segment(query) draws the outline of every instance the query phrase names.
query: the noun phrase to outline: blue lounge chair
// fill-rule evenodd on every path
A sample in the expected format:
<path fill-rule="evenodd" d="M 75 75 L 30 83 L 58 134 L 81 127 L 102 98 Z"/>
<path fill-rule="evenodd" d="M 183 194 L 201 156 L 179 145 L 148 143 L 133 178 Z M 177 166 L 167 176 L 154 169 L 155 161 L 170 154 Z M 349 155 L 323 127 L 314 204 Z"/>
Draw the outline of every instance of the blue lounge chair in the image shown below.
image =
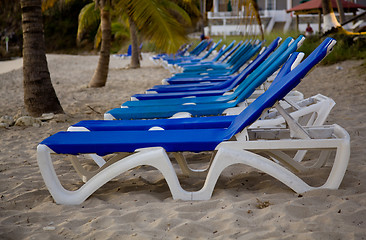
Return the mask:
<path fill-rule="evenodd" d="M 237 80 L 243 81 L 236 90 L 236 94 L 239 94 L 246 86 L 246 84 L 250 83 L 254 80 L 260 76 L 265 76 L 265 78 L 260 80 L 262 84 L 265 79 L 271 75 L 285 62 L 292 52 L 296 51 L 297 48 L 301 45 L 304 40 L 304 36 L 300 36 L 294 41 L 290 38 L 286 39 L 282 45 L 262 63 L 256 69 L 253 73 L 249 75 L 249 78 L 244 78 L 248 72 L 244 70 L 243 75 L 239 75 L 240 78 Z M 180 98 L 184 97 L 201 96 L 216 96 L 224 94 L 228 90 L 227 89 L 223 90 L 203 91 L 176 92 L 156 94 L 136 94 L 132 96 L 133 99 L 142 100 L 165 99 Z M 232 95 L 228 101 L 233 100 Z M 248 69 L 252 69 L 249 65 Z M 234 96 L 236 97 L 239 95 Z"/>
<path fill-rule="evenodd" d="M 255 54 L 260 49 L 261 43 L 257 42 L 253 44 L 249 42 L 247 44 L 243 44 L 243 46 L 232 56 L 228 62 L 224 64 L 220 64 L 216 63 L 208 65 L 199 65 L 195 66 L 185 67 L 183 72 L 177 73 L 171 77 L 170 77 L 168 81 L 175 79 L 190 78 L 194 77 L 207 76 L 227 76 L 231 75 L 235 73 L 246 63 L 245 59 L 249 58 Z"/>
<path fill-rule="evenodd" d="M 213 74 L 211 75 L 203 73 L 191 75 L 188 74 L 184 76 L 179 75 L 175 75 L 162 81 L 164 85 L 171 84 L 169 85 L 182 84 L 200 83 L 205 82 L 212 82 L 212 83 L 225 81 L 229 78 L 234 76 L 230 75 L 233 71 L 230 72 L 223 75 L 221 75 L 219 71 L 217 74 Z M 293 38 L 287 38 L 283 44 L 287 43 Z M 240 68 L 243 64 L 241 63 L 242 64 L 238 67 Z M 236 69 L 234 70 L 236 71 L 240 69 Z"/>
<path fill-rule="evenodd" d="M 212 64 L 219 61 L 220 58 L 225 55 L 226 51 L 227 52 L 234 46 L 235 40 L 228 46 L 227 47 L 224 43 L 222 46 L 218 52 L 217 52 L 216 56 L 211 59 L 211 60 L 191 61 L 184 61 L 179 63 L 173 64 L 168 64 L 168 69 L 173 73 L 175 73 L 182 72 L 185 66 L 200 65 L 208 64 Z"/>
<path fill-rule="evenodd" d="M 185 62 L 186 63 L 197 63 L 203 60 L 208 58 L 213 51 L 221 44 L 222 40 L 220 39 L 217 43 L 210 47 L 210 49 L 206 52 L 204 56 L 200 57 L 190 58 L 192 59 L 187 59 L 181 58 L 173 59 L 170 61 L 168 61 L 168 63 L 173 64 L 177 64 Z"/>
<path fill-rule="evenodd" d="M 221 95 L 227 91 L 225 90 L 217 90 L 215 91 L 199 91 L 179 92 L 170 93 L 152 94 L 137 94 L 132 96 L 132 99 L 142 100 L 159 99 L 174 98 L 178 98 L 192 96 L 206 96 Z M 229 86 L 233 85 L 234 86 L 240 83 L 244 78 L 243 76 L 247 74 L 249 72 L 245 72 L 236 79 L 232 79 L 237 81 L 231 82 L 226 82 L 230 84 Z M 253 49 L 250 54 L 240 60 L 245 61 L 249 60 L 249 57 L 255 55 L 253 54 L 259 50 L 259 45 L 258 47 Z"/>
<path fill-rule="evenodd" d="M 243 44 L 243 41 L 241 41 L 234 47 L 233 48 L 233 49 L 225 55 L 223 59 L 218 62 L 224 63 L 222 62 L 224 62 L 230 57 L 231 57 L 233 53 L 235 53 L 238 48 Z"/>
<path fill-rule="evenodd" d="M 196 83 L 186 84 L 164 85 L 159 85 L 155 86 L 147 91 L 146 93 L 157 92 L 157 93 L 170 92 L 196 91 L 213 90 L 224 90 L 229 91 L 236 87 L 242 81 L 263 62 L 278 46 L 282 38 L 277 38 L 260 54 L 239 74 L 234 76 L 227 76 L 227 80 L 223 81 L 208 83 L 200 83 L 202 82 Z"/>
<path fill-rule="evenodd" d="M 202 61 L 198 63 L 196 62 L 184 62 L 178 63 L 177 62 L 176 67 L 183 67 L 187 66 L 201 64 L 199 65 L 206 64 L 211 64 L 215 62 L 219 61 L 219 59 L 223 56 L 231 49 L 232 49 L 236 41 L 235 40 L 226 47 L 225 43 L 221 49 L 220 49 L 215 57 L 211 60 Z"/>
<path fill-rule="evenodd" d="M 243 41 L 241 41 L 229 52 L 228 52 L 222 60 L 218 61 L 218 63 L 224 63 L 224 61 L 230 57 L 231 60 L 232 56 L 232 55 L 241 45 L 242 47 Z M 162 80 L 163 84 L 167 85 L 168 83 L 169 85 L 170 78 L 167 78 Z M 211 77 L 207 76 L 202 76 L 199 78 L 206 79 L 207 81 L 211 81 L 211 79 Z M 221 78 L 227 78 L 227 76 L 219 77 L 215 77 L 217 81 L 222 81 Z M 172 84 L 175 84 L 175 82 L 172 82 Z M 207 64 L 211 64 L 213 63 L 209 63 Z M 176 79 L 174 80 L 178 80 L 180 79 Z M 197 79 L 197 77 L 194 78 Z M 180 83 L 178 82 L 177 82 L 178 84 Z M 209 79 L 206 78 L 210 78 L 210 79 Z"/>
<path fill-rule="evenodd" d="M 178 112 L 188 112 L 194 116 L 218 115 L 223 113 L 226 109 L 235 107 L 236 106 L 251 95 L 257 87 L 263 83 L 267 77 L 271 75 L 274 71 L 278 69 L 291 53 L 297 49 L 298 45 L 302 40 L 302 38 L 298 38 L 286 51 L 280 50 L 280 54 L 274 54 L 276 61 L 272 63 L 272 58 L 262 64 L 257 73 L 249 77 L 246 82 L 242 82 L 240 86 L 230 95 L 213 96 L 205 95 L 209 97 L 184 98 L 170 99 L 166 101 L 159 100 L 131 101 L 127 104 L 137 104 L 127 108 L 118 108 L 108 111 L 105 115 L 105 119 L 139 119 L 162 118 L 171 117 Z M 148 102 L 151 104 L 158 104 L 156 105 L 143 105 L 144 102 Z M 201 93 L 212 93 L 215 91 L 205 91 Z M 189 101 L 187 104 L 182 101 Z M 138 105 L 141 101 L 142 105 Z M 165 102 L 166 106 L 162 106 Z"/>
<path fill-rule="evenodd" d="M 93 130 L 91 131 L 99 130 L 99 131 L 108 129 L 111 130 L 148 130 L 152 127 L 157 126 L 167 130 L 172 129 L 197 129 L 225 128 L 229 126 L 236 116 L 218 116 L 214 117 L 192 118 L 166 119 L 144 120 L 123 120 L 113 121 L 103 120 L 97 121 L 93 120 L 89 121 L 83 121 L 79 123 L 72 126 L 71 129 L 76 129 L 81 130 L 79 127 L 86 127 L 82 130 Z M 299 56 L 303 56 L 299 53 L 294 53 L 289 59 L 276 77 L 280 79 L 284 75 L 291 71 L 291 68 L 293 68 L 298 64 L 297 60 Z"/>
<path fill-rule="evenodd" d="M 109 111 L 105 114 L 105 119 L 129 120 L 130 119 L 142 119 L 165 118 L 172 117 L 178 113 L 188 113 L 192 116 L 196 117 L 217 115 L 221 115 L 228 109 L 236 107 L 240 103 L 249 97 L 254 91 L 266 78 L 265 74 L 270 75 L 271 73 L 265 72 L 262 76 L 255 79 L 261 82 L 254 81 L 248 84 L 239 95 L 231 100 L 224 102 L 193 103 L 189 103 L 181 105 L 169 105 L 169 101 L 165 100 L 166 105 L 147 106 L 137 106 L 126 108 L 116 108 Z M 280 73 L 275 80 L 281 79 L 282 75 Z M 294 54 L 293 62 L 298 56 L 298 54 Z M 224 95 L 223 98 L 231 95 Z M 161 104 L 165 104 L 162 101 Z"/>
<path fill-rule="evenodd" d="M 171 61 L 176 61 L 174 60 L 181 59 L 188 60 L 194 58 L 198 56 L 206 49 L 209 44 L 211 44 L 212 40 L 211 39 L 209 40 L 204 40 L 199 43 L 187 56 L 179 56 L 173 55 L 175 56 L 169 56 L 165 55 L 160 58 L 162 60 L 167 62 L 168 63 Z"/>
<path fill-rule="evenodd" d="M 131 57 L 132 53 L 132 45 L 130 45 L 129 44 L 128 49 L 126 54 L 120 54 L 116 56 L 118 56 L 123 58 L 127 57 Z"/>
<path fill-rule="evenodd" d="M 48 189 L 56 202 L 60 204 L 80 204 L 94 192 L 107 182 L 122 173 L 132 168 L 142 165 L 149 165 L 154 167 L 162 173 L 169 187 L 174 199 L 193 200 L 205 200 L 211 198 L 214 187 L 221 172 L 228 166 L 239 163 L 248 165 L 258 169 L 274 177 L 298 193 L 309 191 L 318 188 L 326 188 L 335 189 L 339 187 L 347 167 L 350 152 L 349 137 L 346 131 L 337 125 L 309 129 L 301 127 L 294 122 L 278 106 L 279 110 L 291 124 L 289 130 L 266 129 L 266 133 L 281 131 L 280 135 L 275 134 L 272 136 L 286 136 L 286 139 L 277 140 L 273 139 L 257 141 L 253 138 L 262 136 L 261 128 L 249 133 L 246 128 L 258 118 L 265 109 L 274 105 L 296 86 L 311 68 L 321 60 L 332 47 L 335 41 L 327 38 L 311 55 L 290 72 L 285 75 L 239 115 L 235 119 L 228 128 L 184 130 L 144 131 L 109 131 L 73 132 L 59 132 L 43 140 L 37 147 L 37 160 L 43 178 Z M 52 164 L 51 153 L 73 155 L 95 153 L 101 156 L 121 152 L 137 152 L 127 157 L 117 154 L 115 158 L 101 167 L 99 171 L 79 189 L 75 191 L 66 190 L 60 183 Z M 217 150 L 217 152 L 209 169 L 205 183 L 202 189 L 196 192 L 190 192 L 183 190 L 166 152 L 190 151 L 195 152 Z M 319 161 L 323 164 L 330 150 L 337 150 L 332 170 L 325 184 L 319 187 L 311 187 L 293 173 L 291 167 L 301 169 L 291 158 L 283 153 L 284 150 L 293 150 L 296 149 L 318 149 L 322 150 Z M 276 162 L 256 154 L 250 151 L 259 152 L 263 151 L 271 153 Z M 119 156 L 124 158 L 119 160 Z"/>
<path fill-rule="evenodd" d="M 222 116 L 215 116 L 203 117 L 159 119 L 141 120 L 87 120 L 81 121 L 69 127 L 69 131 L 112 131 L 135 130 L 149 130 L 156 127 L 160 129 L 170 130 L 175 129 L 201 129 L 224 128 L 229 127 L 232 122 L 236 117 L 236 115 L 226 115 Z M 318 94 L 316 96 L 301 100 L 295 103 L 291 102 L 286 109 L 294 119 L 298 120 L 303 126 L 320 126 L 324 124 L 332 108 L 334 107 L 335 103 L 331 98 Z M 285 121 L 277 111 L 271 110 L 266 114 L 262 115 L 261 118 L 251 125 L 251 128 L 266 127 L 270 126 L 281 127 Z M 285 99 L 284 101 L 286 104 L 289 100 Z"/>
<path fill-rule="evenodd" d="M 128 50 L 126 54 L 116 54 L 115 56 L 122 58 L 126 58 L 131 57 L 132 53 L 132 45 L 129 45 L 128 48 Z M 143 45 L 143 43 L 141 43 L 139 48 L 141 52 L 141 50 Z"/>
<path fill-rule="evenodd" d="M 155 55 L 150 57 L 150 60 L 154 62 L 152 63 L 158 64 L 161 59 L 167 56 L 184 56 L 184 55 L 192 45 L 192 43 L 188 44 L 184 44 L 178 49 L 177 53 L 168 55 L 168 54 L 163 53 Z"/>

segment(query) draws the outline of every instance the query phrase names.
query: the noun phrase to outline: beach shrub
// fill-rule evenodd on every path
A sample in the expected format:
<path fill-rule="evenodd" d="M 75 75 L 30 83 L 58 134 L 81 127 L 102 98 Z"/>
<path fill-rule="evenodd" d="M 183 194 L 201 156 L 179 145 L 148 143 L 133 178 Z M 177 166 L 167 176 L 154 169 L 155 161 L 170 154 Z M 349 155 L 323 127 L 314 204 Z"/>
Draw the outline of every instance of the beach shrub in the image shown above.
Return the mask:
<path fill-rule="evenodd" d="M 340 61 L 355 59 L 366 59 L 366 45 L 365 36 L 360 36 L 340 34 L 331 34 L 333 35 L 321 36 L 316 35 L 307 37 L 302 46 L 297 50 L 303 52 L 308 56 L 326 37 L 331 37 L 337 40 L 337 44 L 335 46 L 332 53 L 320 63 L 324 65 L 330 64 L 334 64 Z M 273 32 L 265 35 L 265 39 L 267 45 L 272 42 L 275 38 L 279 36 L 283 38 L 283 40 L 289 37 L 297 38 L 300 34 L 295 31 L 290 31 L 286 33 L 273 31 Z M 245 39 L 243 36 L 226 36 L 226 40 L 223 40 L 223 44 L 229 45 L 233 40 L 239 41 Z M 217 41 L 223 38 L 223 36 L 214 36 L 212 40 Z"/>
<path fill-rule="evenodd" d="M 80 1 L 70 1 L 69 3 L 62 6 L 56 5 L 54 7 L 47 10 L 43 13 L 44 25 L 44 30 L 46 45 L 47 52 L 73 53 L 77 49 L 76 42 L 76 37 L 78 25 L 78 17 L 80 10 L 84 6 L 93 0 L 82 0 Z M 90 31 L 86 38 L 92 38 L 91 46 L 86 46 L 87 49 L 91 49 L 93 40 L 95 35 L 92 31 L 96 32 L 98 28 L 98 24 L 94 29 L 90 29 Z"/>

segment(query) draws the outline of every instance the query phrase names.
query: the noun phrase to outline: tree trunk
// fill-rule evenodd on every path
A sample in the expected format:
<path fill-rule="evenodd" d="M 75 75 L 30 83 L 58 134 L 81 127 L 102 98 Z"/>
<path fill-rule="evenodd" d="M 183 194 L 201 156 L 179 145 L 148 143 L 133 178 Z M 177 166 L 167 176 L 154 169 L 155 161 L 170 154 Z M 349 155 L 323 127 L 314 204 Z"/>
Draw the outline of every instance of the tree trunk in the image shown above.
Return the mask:
<path fill-rule="evenodd" d="M 345 22 L 345 16 L 343 7 L 342 2 L 341 0 L 336 0 L 338 10 L 340 18 L 340 23 L 344 24 L 342 23 Z"/>
<path fill-rule="evenodd" d="M 111 23 L 109 6 L 104 6 L 100 8 L 101 16 L 101 25 L 102 37 L 101 48 L 99 56 L 98 64 L 93 76 L 88 86 L 91 87 L 101 87 L 105 86 L 107 79 L 108 74 L 110 57 L 111 41 Z"/>
<path fill-rule="evenodd" d="M 330 0 L 322 0 L 323 18 L 323 32 L 327 32 L 332 29 L 335 28 L 341 27 L 341 26 L 335 16 Z"/>
<path fill-rule="evenodd" d="M 21 0 L 22 21 L 23 37 L 23 75 L 24 97 L 25 106 L 29 114 L 36 117 L 40 116 L 44 113 L 62 113 L 64 112 L 58 99 L 52 84 L 45 54 L 45 43 L 43 29 L 41 6 L 41 0 Z"/>
<path fill-rule="evenodd" d="M 204 6 L 204 1 L 207 1 L 205 0 L 200 0 L 200 17 L 198 21 L 199 27 L 199 32 L 200 30 L 202 34 L 205 35 L 204 28 L 205 24 L 204 15 L 205 17 Z"/>
<path fill-rule="evenodd" d="M 259 10 L 259 8 L 256 0 L 251 0 L 250 3 L 252 4 L 253 8 L 254 11 L 253 11 L 259 27 L 261 34 L 261 39 L 264 40 L 264 33 L 261 20 Z"/>
<path fill-rule="evenodd" d="M 130 16 L 129 18 L 130 32 L 132 49 L 131 58 L 130 68 L 140 68 L 140 50 L 138 44 L 137 28 L 135 23 L 133 19 Z"/>

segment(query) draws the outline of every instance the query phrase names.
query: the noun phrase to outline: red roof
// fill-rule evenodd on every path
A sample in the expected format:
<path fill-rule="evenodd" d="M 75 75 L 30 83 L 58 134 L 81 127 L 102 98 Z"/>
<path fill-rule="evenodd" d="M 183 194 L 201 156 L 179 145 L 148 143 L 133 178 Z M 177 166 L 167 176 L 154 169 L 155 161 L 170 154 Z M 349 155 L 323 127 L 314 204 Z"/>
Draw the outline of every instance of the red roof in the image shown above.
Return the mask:
<path fill-rule="evenodd" d="M 320 9 L 321 12 L 322 10 L 322 1 L 320 0 L 313 0 L 306 2 L 287 10 L 287 12 L 298 11 L 307 11 L 311 10 Z M 366 9 L 366 6 L 365 6 L 358 4 L 353 3 L 348 1 L 342 0 L 342 4 L 345 12 L 351 12 L 357 10 L 357 8 L 359 8 Z M 337 6 L 336 0 L 331 0 L 332 6 L 335 11 L 338 11 Z"/>

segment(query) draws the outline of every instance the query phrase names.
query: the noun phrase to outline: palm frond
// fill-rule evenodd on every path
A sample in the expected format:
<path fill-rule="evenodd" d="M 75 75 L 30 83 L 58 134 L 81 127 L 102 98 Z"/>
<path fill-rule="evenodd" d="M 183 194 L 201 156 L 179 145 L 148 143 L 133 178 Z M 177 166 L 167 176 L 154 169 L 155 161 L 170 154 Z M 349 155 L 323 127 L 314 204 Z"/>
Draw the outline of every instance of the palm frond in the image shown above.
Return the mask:
<path fill-rule="evenodd" d="M 53 7 L 58 1 L 59 0 L 42 0 L 42 12 L 43 12 Z"/>
<path fill-rule="evenodd" d="M 192 15 L 196 17 L 199 17 L 201 14 L 199 5 L 200 5 L 199 1 L 195 0 L 184 0 L 182 1 L 177 1 L 177 5 L 178 4 L 181 6 Z"/>
<path fill-rule="evenodd" d="M 117 38 L 129 38 L 130 35 L 128 27 L 120 22 L 112 22 L 111 27 L 112 34 Z"/>
<path fill-rule="evenodd" d="M 95 7 L 95 3 L 93 2 L 88 4 L 80 11 L 78 23 L 77 39 L 77 42 L 80 42 L 86 31 L 90 26 L 97 23 L 98 22 L 100 22 L 100 14 L 99 10 L 96 10 Z"/>
<path fill-rule="evenodd" d="M 43 12 L 54 7 L 57 3 L 58 5 L 58 7 L 63 8 L 61 7 L 66 6 L 78 0 L 42 0 L 42 12 Z"/>
<path fill-rule="evenodd" d="M 144 36 L 148 39 L 152 40 L 158 48 L 162 49 L 168 52 L 175 52 L 182 44 L 186 42 L 185 30 L 184 30 L 183 26 L 164 9 L 162 7 L 157 0 L 133 0 L 135 1 L 130 1 L 128 6 L 129 10 L 129 15 L 132 17 L 140 31 L 143 32 Z"/>
<path fill-rule="evenodd" d="M 161 2 L 165 9 L 166 9 L 169 11 L 171 11 L 178 15 L 179 17 L 183 19 L 184 23 L 187 25 L 191 25 L 191 19 L 187 12 L 177 4 L 169 0 L 163 0 Z"/>

